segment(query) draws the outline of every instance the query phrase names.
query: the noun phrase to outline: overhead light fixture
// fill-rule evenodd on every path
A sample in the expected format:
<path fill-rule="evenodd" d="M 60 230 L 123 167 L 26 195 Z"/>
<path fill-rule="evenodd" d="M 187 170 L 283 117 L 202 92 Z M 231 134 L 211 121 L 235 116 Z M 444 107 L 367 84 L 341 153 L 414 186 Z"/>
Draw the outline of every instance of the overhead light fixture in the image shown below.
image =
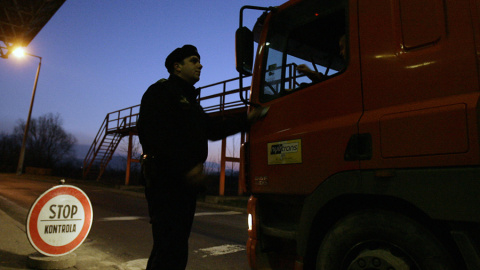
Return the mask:
<path fill-rule="evenodd" d="M 13 50 L 12 54 L 19 58 L 24 57 L 26 53 L 25 52 L 24 48 L 22 47 L 17 47 L 17 48 Z"/>

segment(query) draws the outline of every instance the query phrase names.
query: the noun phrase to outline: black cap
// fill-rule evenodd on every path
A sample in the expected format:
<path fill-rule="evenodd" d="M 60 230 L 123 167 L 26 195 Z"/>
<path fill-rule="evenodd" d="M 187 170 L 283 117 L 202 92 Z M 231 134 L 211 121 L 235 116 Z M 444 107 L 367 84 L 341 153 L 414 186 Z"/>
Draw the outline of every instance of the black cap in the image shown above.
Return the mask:
<path fill-rule="evenodd" d="M 180 62 L 184 60 L 186 58 L 190 56 L 194 55 L 200 58 L 200 56 L 195 46 L 186 44 L 182 48 L 178 48 L 176 49 L 168 55 L 165 61 L 165 66 L 170 74 L 171 73 L 173 72 L 173 66 L 175 62 Z"/>

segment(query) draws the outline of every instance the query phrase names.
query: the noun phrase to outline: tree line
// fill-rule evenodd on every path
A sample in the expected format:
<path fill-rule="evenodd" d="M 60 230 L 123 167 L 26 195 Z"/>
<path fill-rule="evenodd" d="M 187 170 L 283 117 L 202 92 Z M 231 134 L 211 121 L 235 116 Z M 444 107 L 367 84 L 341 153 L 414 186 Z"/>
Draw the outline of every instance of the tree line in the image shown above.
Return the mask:
<path fill-rule="evenodd" d="M 62 127 L 63 122 L 59 114 L 48 113 L 31 119 L 26 145 L 24 168 L 30 167 L 52 169 L 52 174 L 56 176 L 75 178 L 82 178 L 82 171 L 83 161 L 76 159 L 74 147 L 77 141 L 74 135 L 66 132 Z M 0 172 L 9 173 L 16 173 L 25 128 L 26 120 L 18 120 L 11 133 L 3 132 L 0 133 Z M 218 194 L 218 189 L 219 169 L 213 165 L 221 163 L 219 155 L 217 159 L 206 163 L 205 169 L 205 173 L 210 180 L 208 181 L 207 194 Z M 122 184 L 125 178 L 125 166 L 111 168 L 111 166 L 102 176 L 102 182 L 117 184 Z M 227 193 L 236 193 L 238 180 L 238 173 L 234 168 L 234 163 L 227 174 L 227 189 L 231 189 L 231 192 L 227 191 Z M 140 171 L 139 164 L 133 164 L 131 168 L 131 184 L 138 184 Z M 141 152 L 141 147 L 137 139 L 133 144 L 133 157 L 139 160 Z M 120 151 L 125 155 L 121 155 L 126 166 L 126 154 L 128 151 L 128 145 L 120 145 Z M 229 156 L 235 156 L 235 150 L 229 150 Z M 233 141 L 233 149 L 235 149 L 236 142 Z M 92 179 L 96 179 L 96 175 L 94 175 Z"/>
<path fill-rule="evenodd" d="M 29 167 L 46 168 L 51 169 L 58 174 L 61 171 L 75 167 L 75 155 L 74 146 L 77 141 L 75 137 L 71 134 L 66 132 L 62 127 L 63 123 L 59 114 L 48 113 L 31 119 L 29 129 L 26 145 L 24 167 Z M 23 138 L 26 122 L 25 120 L 20 119 L 15 126 L 12 133 L 8 133 L 4 132 L 0 133 L 0 172 L 15 172 L 17 167 Z"/>

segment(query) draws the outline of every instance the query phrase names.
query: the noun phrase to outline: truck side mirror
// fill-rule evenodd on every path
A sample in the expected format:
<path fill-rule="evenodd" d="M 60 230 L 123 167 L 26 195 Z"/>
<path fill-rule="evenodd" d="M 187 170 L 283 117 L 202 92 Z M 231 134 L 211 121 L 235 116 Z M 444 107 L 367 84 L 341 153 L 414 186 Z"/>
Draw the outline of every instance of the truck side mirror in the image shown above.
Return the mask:
<path fill-rule="evenodd" d="M 243 75 L 252 75 L 254 43 L 253 45 L 253 33 L 246 27 L 242 27 L 237 29 L 235 37 L 235 43 L 236 65 L 236 70 Z"/>

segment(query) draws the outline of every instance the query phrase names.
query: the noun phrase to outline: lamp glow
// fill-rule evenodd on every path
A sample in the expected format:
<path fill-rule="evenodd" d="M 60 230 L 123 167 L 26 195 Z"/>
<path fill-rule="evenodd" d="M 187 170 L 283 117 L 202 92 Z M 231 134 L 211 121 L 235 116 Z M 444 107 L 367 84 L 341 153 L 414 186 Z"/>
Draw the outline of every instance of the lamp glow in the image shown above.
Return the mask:
<path fill-rule="evenodd" d="M 14 55 L 19 58 L 24 57 L 25 55 L 25 50 L 21 47 L 19 47 L 15 49 L 12 53 Z"/>

